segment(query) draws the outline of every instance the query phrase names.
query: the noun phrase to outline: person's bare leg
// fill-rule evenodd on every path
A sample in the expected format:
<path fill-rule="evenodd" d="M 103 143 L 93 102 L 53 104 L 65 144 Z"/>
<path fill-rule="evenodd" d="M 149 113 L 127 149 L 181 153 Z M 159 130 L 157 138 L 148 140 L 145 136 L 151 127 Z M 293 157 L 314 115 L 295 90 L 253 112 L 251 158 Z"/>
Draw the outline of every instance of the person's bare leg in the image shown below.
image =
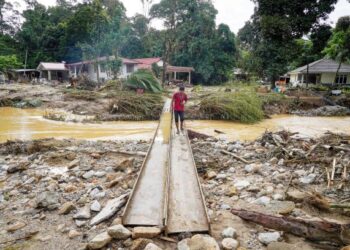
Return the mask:
<path fill-rule="evenodd" d="M 175 121 L 177 132 L 178 135 L 180 133 L 179 129 L 179 125 L 177 121 L 176 123 Z"/>
<path fill-rule="evenodd" d="M 185 130 L 184 129 L 184 125 L 183 127 L 184 124 L 184 121 L 181 121 L 181 131 Z"/>

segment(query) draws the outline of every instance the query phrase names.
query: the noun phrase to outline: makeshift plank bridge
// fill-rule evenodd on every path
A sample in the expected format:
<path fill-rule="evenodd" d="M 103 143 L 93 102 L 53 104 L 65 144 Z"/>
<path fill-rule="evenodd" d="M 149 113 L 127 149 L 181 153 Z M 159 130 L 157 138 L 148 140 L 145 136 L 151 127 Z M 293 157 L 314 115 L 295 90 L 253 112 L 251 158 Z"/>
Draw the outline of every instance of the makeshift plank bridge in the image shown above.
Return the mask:
<path fill-rule="evenodd" d="M 185 232 L 209 232 L 209 220 L 207 214 L 204 198 L 200 184 L 193 156 L 188 137 L 186 132 L 182 135 L 176 135 L 172 117 L 171 100 L 167 99 L 164 106 L 160 122 L 151 145 L 142 166 L 136 182 L 125 209 L 123 217 L 123 224 L 129 226 L 157 226 L 165 229 L 165 232 L 171 234 Z"/>

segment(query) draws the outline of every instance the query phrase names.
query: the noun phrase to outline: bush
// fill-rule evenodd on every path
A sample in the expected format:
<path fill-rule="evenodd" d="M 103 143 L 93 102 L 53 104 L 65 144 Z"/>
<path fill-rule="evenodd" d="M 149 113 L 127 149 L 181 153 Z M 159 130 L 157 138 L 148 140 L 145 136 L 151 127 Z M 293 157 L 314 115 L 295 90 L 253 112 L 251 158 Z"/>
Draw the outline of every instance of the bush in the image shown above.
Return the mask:
<path fill-rule="evenodd" d="M 212 94 L 208 96 L 204 97 L 200 103 L 200 111 L 205 114 L 208 114 L 209 119 L 218 119 L 235 121 L 239 121 L 245 123 L 254 123 L 260 121 L 264 118 L 264 113 L 262 109 L 262 102 L 259 98 L 255 93 L 239 93 L 220 93 Z"/>
<path fill-rule="evenodd" d="M 140 117 L 140 119 L 158 119 L 162 110 L 163 102 L 162 95 L 158 94 L 148 94 L 136 95 L 135 93 L 127 92 L 120 92 L 111 103 L 109 107 L 109 112 L 112 114 L 123 114 L 132 115 L 136 117 Z"/>
<path fill-rule="evenodd" d="M 126 86 L 133 89 L 139 89 L 137 88 L 143 89 L 150 92 L 157 93 L 161 92 L 162 88 L 160 83 L 156 77 L 150 71 L 146 70 L 139 70 L 131 74 L 126 83 Z"/>

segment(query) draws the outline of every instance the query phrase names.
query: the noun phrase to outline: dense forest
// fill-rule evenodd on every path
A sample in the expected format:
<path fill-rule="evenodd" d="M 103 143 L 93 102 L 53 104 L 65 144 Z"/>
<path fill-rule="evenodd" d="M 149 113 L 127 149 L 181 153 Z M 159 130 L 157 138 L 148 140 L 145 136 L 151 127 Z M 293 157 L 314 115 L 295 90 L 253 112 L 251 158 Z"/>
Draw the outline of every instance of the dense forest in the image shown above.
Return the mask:
<path fill-rule="evenodd" d="M 78 3 L 74 0 L 57 0 L 57 6 L 47 7 L 34 0 L 26 0 L 26 9 L 21 13 L 10 1 L 0 0 L 0 70 L 19 67 L 35 68 L 41 61 L 59 61 L 74 62 L 86 59 L 92 59 L 106 55 L 114 55 L 128 58 L 159 57 L 174 65 L 195 67 L 194 82 L 206 84 L 215 84 L 224 82 L 231 78 L 234 67 L 239 67 L 258 77 L 273 80 L 290 69 L 327 56 L 342 62 L 348 61 L 350 57 L 350 16 L 339 19 L 335 29 L 323 22 L 333 10 L 337 0 L 307 0 L 289 1 L 253 0 L 256 4 L 255 13 L 242 29 L 235 35 L 226 24 L 216 24 L 217 11 L 211 0 L 162 0 L 155 5 L 149 0 L 139 0 L 143 3 L 145 11 L 130 18 L 126 16 L 126 10 L 122 3 L 117 0 L 91 0 Z M 164 29 L 158 30 L 150 26 L 153 19 L 161 19 L 164 24 Z"/>

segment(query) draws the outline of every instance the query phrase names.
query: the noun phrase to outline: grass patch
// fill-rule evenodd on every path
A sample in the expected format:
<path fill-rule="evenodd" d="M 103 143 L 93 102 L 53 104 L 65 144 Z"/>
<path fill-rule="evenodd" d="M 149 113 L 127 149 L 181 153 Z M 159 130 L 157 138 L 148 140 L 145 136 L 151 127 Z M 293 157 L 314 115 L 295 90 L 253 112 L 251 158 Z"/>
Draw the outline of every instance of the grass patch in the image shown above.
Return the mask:
<path fill-rule="evenodd" d="M 219 93 L 211 94 L 203 98 L 200 103 L 200 111 L 204 114 L 208 114 L 209 118 L 212 119 L 224 120 L 237 121 L 245 123 L 255 123 L 261 121 L 264 117 L 264 113 L 262 109 L 262 102 L 256 93 L 250 92 L 238 92 L 236 93 Z"/>
<path fill-rule="evenodd" d="M 268 94 L 263 94 L 259 95 L 260 98 L 263 104 L 263 105 L 278 104 L 286 102 L 287 98 L 286 99 L 285 95 L 278 93 L 266 93 Z"/>
<path fill-rule="evenodd" d="M 140 119 L 158 119 L 162 110 L 163 104 L 163 99 L 161 94 L 150 94 L 148 93 L 140 95 L 137 95 L 133 92 L 128 92 L 120 92 L 118 96 L 115 97 L 109 106 L 109 112 L 112 114 L 122 114 L 131 115 L 136 117 L 140 117 Z"/>

